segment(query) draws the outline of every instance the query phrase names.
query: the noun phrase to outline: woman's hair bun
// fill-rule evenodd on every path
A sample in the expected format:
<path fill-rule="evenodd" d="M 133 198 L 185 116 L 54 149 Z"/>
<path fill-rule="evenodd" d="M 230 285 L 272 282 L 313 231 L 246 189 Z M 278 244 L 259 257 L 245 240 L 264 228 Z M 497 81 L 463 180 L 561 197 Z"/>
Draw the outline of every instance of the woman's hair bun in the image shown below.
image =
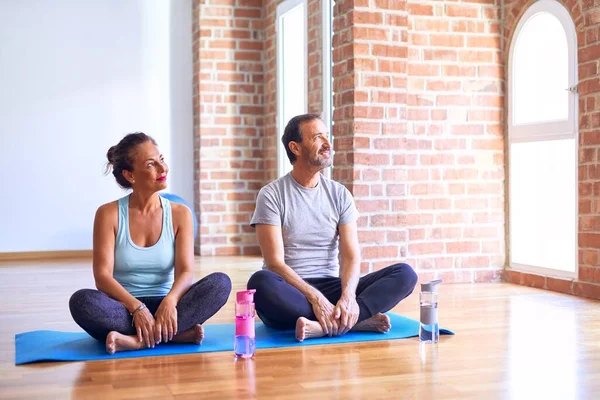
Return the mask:
<path fill-rule="evenodd" d="M 109 164 L 114 164 L 114 159 L 116 146 L 111 146 L 107 152 L 107 157 Z"/>

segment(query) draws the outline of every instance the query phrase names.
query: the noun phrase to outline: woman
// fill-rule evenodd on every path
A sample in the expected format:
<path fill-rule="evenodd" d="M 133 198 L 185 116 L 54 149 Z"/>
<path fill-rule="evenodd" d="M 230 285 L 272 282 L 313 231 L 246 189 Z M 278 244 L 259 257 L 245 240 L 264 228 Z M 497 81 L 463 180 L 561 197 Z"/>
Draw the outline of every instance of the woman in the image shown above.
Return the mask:
<path fill-rule="evenodd" d="M 97 290 L 83 289 L 73 293 L 69 305 L 74 321 L 96 339 L 106 343 L 106 351 L 111 354 L 119 351 L 151 348 L 162 342 L 192 343 L 201 344 L 203 337 L 202 324 L 225 304 L 231 291 L 231 280 L 224 273 L 213 273 L 193 284 L 193 222 L 190 210 L 184 205 L 170 202 L 159 195 L 159 191 L 166 188 L 168 168 L 153 139 L 143 133 L 132 133 L 108 150 L 107 158 L 117 182 L 121 187 L 133 190 L 130 194 L 116 201 L 102 205 L 97 211 L 94 222 L 93 245 L 93 271 Z"/>

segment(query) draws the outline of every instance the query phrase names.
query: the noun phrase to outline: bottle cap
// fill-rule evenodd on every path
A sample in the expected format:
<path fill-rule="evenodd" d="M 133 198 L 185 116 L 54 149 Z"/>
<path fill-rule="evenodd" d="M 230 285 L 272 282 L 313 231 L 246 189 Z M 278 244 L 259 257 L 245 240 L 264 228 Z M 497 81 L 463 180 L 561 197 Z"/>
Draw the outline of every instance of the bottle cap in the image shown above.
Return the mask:
<path fill-rule="evenodd" d="M 442 283 L 441 279 L 431 281 L 422 283 L 421 286 L 421 291 L 424 292 L 437 292 L 437 288 L 438 284 Z"/>
<path fill-rule="evenodd" d="M 257 291 L 254 289 L 249 289 L 251 290 L 239 291 L 236 294 L 236 298 L 238 303 L 252 303 L 254 300 L 254 293 Z"/>

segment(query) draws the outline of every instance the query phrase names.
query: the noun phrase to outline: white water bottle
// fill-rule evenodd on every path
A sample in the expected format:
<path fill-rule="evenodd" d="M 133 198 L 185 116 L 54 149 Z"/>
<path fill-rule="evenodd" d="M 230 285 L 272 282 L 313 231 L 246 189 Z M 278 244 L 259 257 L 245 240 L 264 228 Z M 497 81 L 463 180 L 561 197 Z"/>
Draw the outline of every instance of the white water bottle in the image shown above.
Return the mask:
<path fill-rule="evenodd" d="M 419 337 L 421 342 L 428 343 L 437 343 L 439 339 L 438 310 L 438 298 L 437 285 L 443 281 L 439 279 L 427 282 L 421 284 L 420 301 L 420 328 Z"/>

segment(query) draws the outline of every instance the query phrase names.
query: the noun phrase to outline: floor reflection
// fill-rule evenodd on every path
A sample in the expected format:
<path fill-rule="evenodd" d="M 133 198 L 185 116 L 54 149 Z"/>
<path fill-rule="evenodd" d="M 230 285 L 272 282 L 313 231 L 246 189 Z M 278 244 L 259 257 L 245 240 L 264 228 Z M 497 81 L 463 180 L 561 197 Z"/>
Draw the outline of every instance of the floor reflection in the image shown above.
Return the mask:
<path fill-rule="evenodd" d="M 578 399 L 578 381 L 577 377 L 578 363 L 578 336 L 585 327 L 579 325 L 578 310 L 571 307 L 563 307 L 564 299 L 559 302 L 548 296 L 547 301 L 542 301 L 539 297 L 509 297 L 509 322 L 510 326 L 508 343 L 509 379 L 510 397 L 516 399 L 533 399 L 537 398 L 552 399 Z"/>

